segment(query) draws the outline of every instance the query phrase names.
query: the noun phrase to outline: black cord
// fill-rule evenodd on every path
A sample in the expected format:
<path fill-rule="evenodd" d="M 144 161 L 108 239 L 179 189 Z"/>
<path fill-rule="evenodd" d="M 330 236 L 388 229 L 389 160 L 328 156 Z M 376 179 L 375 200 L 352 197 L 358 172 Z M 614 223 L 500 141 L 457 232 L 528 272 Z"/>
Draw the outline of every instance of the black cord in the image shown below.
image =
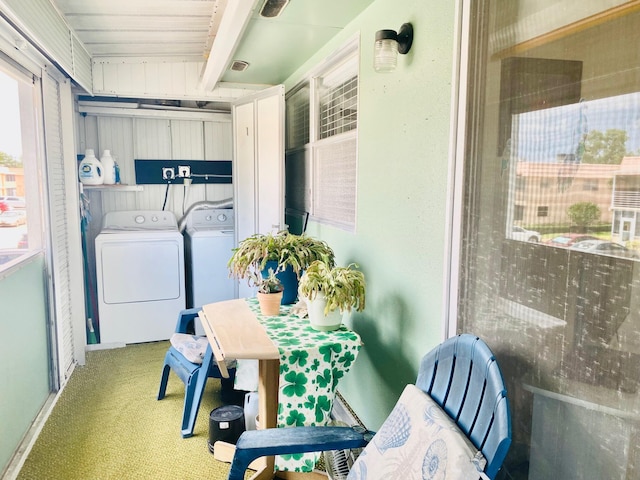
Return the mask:
<path fill-rule="evenodd" d="M 171 183 L 170 181 L 166 183 L 168 184 L 167 185 L 165 193 L 164 202 L 162 207 L 162 211 L 164 211 L 166 206 L 168 195 L 169 187 Z"/>

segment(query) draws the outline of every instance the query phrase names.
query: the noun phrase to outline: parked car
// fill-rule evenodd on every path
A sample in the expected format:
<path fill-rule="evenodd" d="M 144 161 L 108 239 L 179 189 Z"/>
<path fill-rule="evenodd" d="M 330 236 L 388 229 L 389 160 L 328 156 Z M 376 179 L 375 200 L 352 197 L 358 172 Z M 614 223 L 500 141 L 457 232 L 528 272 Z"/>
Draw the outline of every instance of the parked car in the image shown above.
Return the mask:
<path fill-rule="evenodd" d="M 8 196 L 0 196 L 0 201 L 6 205 L 10 208 L 18 209 L 22 209 L 26 208 L 26 203 L 24 197 L 14 196 Z"/>
<path fill-rule="evenodd" d="M 599 240 L 596 237 L 589 235 L 573 233 L 567 233 L 565 234 L 558 235 L 545 242 L 545 244 L 553 246 L 564 247 L 570 247 L 575 244 L 587 240 Z"/>
<path fill-rule="evenodd" d="M 510 238 L 514 240 L 533 242 L 540 242 L 541 236 L 540 232 L 525 229 L 521 227 L 517 226 L 513 226 Z"/>
<path fill-rule="evenodd" d="M 8 210 L 0 213 L 0 226 L 11 226 L 13 227 L 26 224 L 26 216 L 24 211 L 16 210 Z"/>
<path fill-rule="evenodd" d="M 622 245 L 614 242 L 599 240 L 586 240 L 574 244 L 569 248 L 572 250 L 599 254 L 627 258 L 640 258 L 640 256 L 636 250 L 629 249 Z"/>
<path fill-rule="evenodd" d="M 28 247 L 28 235 L 25 233 L 24 232 L 19 240 L 17 246 L 18 249 L 27 249 Z"/>

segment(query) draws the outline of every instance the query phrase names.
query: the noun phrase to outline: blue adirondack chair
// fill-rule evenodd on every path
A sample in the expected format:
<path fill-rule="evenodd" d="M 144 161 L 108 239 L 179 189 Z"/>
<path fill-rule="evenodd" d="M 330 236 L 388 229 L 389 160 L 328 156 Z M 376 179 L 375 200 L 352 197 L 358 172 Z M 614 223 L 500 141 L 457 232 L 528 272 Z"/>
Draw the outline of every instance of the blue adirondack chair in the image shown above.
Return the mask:
<path fill-rule="evenodd" d="M 206 350 L 201 364 L 191 362 L 175 348 L 171 345 L 165 356 L 157 399 L 161 401 L 165 396 L 170 370 L 173 370 L 185 385 L 185 393 L 181 431 L 183 439 L 192 436 L 206 382 L 209 377 L 220 378 L 222 383 L 223 397 L 226 391 L 233 391 L 233 386 L 235 375 L 235 369 L 229 369 L 230 378 L 224 379 L 213 357 L 210 345 Z M 193 334 L 195 330 L 194 322 L 201 308 L 184 309 L 179 313 L 175 333 L 188 333 Z"/>
<path fill-rule="evenodd" d="M 494 479 L 501 467 L 511 443 L 511 422 L 506 390 L 501 372 L 494 356 L 487 345 L 478 337 L 468 334 L 462 334 L 448 339 L 423 357 L 416 382 L 417 387 L 431 397 L 457 425 L 459 429 L 483 455 L 486 460 L 484 471 L 478 477 Z M 370 439 L 372 445 L 376 441 L 373 432 L 363 432 L 361 428 L 327 426 L 323 427 L 307 427 L 277 428 L 244 432 L 237 442 L 228 480 L 242 480 L 249 464 L 258 457 L 274 455 L 359 448 L 366 447 Z"/>

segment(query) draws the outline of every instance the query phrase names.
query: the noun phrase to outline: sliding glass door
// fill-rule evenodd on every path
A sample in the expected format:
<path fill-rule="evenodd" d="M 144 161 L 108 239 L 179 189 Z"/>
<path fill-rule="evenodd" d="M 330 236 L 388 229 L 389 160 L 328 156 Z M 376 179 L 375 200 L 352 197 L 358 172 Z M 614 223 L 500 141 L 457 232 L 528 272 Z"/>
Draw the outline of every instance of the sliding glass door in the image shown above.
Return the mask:
<path fill-rule="evenodd" d="M 461 258 L 456 305 L 459 331 L 472 332 L 486 339 L 496 354 L 507 378 L 513 418 L 514 443 L 506 465 L 506 478 L 617 479 L 640 479 L 640 296 L 640 52 L 637 47 L 640 34 L 640 3 L 615 1 L 487 0 L 467 3 L 470 37 L 466 130 L 461 227 Z"/>

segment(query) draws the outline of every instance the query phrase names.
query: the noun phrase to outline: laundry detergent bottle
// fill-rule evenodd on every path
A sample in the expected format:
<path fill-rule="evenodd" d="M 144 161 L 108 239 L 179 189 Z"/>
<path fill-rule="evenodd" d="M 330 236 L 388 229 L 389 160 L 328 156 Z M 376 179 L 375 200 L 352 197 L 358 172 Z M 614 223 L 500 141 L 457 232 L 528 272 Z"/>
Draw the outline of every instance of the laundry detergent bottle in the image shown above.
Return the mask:
<path fill-rule="evenodd" d="M 87 185 L 100 185 L 104 183 L 104 173 L 102 164 L 96 157 L 93 149 L 87 149 L 85 152 L 85 156 L 79 165 L 79 179 L 82 184 Z"/>
<path fill-rule="evenodd" d="M 100 158 L 100 162 L 102 166 L 104 174 L 103 177 L 103 183 L 106 185 L 112 185 L 116 183 L 115 172 L 115 162 L 113 158 L 110 153 L 110 150 L 104 150 Z"/>

